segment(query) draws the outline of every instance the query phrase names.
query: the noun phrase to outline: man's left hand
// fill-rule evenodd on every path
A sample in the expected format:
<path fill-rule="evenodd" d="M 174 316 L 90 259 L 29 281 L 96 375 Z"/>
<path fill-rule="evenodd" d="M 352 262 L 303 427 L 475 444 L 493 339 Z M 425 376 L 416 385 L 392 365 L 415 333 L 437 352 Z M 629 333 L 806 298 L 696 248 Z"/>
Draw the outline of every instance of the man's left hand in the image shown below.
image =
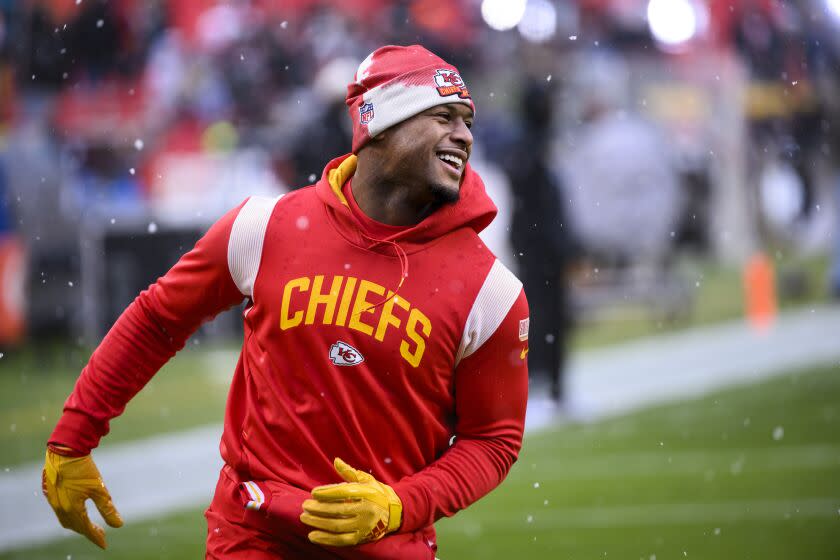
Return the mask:
<path fill-rule="evenodd" d="M 402 520 L 402 504 L 400 499 L 391 487 L 378 481 L 370 474 L 353 468 L 337 457 L 334 461 L 334 468 L 346 482 L 315 487 L 312 492 L 312 498 L 303 502 L 303 512 L 300 517 L 302 522 L 316 529 L 308 534 L 310 541 L 317 544 L 332 546 L 351 546 L 377 540 L 399 528 Z"/>

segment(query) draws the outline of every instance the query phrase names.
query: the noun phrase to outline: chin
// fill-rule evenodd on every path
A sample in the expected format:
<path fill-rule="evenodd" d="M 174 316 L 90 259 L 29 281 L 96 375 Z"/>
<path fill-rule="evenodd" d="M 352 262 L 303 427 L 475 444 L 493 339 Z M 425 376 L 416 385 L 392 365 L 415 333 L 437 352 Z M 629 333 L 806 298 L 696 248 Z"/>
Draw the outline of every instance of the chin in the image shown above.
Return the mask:
<path fill-rule="evenodd" d="M 441 205 L 446 204 L 453 204 L 459 201 L 460 194 L 460 187 L 458 184 L 454 185 L 445 185 L 441 183 L 433 183 L 431 186 L 431 191 L 437 203 Z"/>

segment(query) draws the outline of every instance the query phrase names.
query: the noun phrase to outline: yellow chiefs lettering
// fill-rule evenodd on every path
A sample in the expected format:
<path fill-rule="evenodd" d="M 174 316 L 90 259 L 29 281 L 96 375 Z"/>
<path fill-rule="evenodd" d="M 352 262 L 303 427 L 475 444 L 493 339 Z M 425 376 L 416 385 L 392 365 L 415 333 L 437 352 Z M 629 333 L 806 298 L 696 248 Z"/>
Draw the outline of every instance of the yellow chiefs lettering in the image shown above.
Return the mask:
<path fill-rule="evenodd" d="M 410 302 L 374 282 L 353 277 L 317 275 L 313 277 L 301 277 L 290 280 L 284 286 L 281 303 L 280 329 L 286 330 L 303 325 L 321 324 L 328 325 L 345 326 L 383 342 L 389 330 L 399 330 L 403 337 L 400 343 L 400 355 L 415 368 L 420 365 L 432 328 L 429 318 L 420 310 L 411 306 Z"/>

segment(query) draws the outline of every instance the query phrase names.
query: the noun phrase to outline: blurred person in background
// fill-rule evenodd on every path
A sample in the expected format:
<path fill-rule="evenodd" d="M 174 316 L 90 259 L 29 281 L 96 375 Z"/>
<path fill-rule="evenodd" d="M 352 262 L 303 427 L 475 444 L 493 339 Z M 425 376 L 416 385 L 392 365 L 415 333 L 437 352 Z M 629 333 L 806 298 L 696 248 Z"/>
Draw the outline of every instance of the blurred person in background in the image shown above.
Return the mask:
<path fill-rule="evenodd" d="M 361 63 L 345 97 L 353 124 L 352 153 L 330 160 L 317 183 L 280 198 L 251 197 L 217 221 L 191 251 L 129 306 L 91 356 L 49 441 L 43 476 L 43 491 L 63 526 L 79 532 L 104 549 L 105 531 L 89 522 L 84 501 L 91 498 L 111 527 L 123 525 L 90 454 L 109 429 L 109 423 L 204 321 L 245 300 L 245 338 L 230 390 L 221 447 L 224 464 L 208 517 L 207 558 L 431 558 L 437 549 L 433 522 L 469 506 L 503 481 L 521 447 L 527 397 L 528 307 L 522 284 L 477 237 L 497 212 L 468 161 L 472 146 L 473 100 L 457 69 L 420 46 L 379 48 Z"/>
<path fill-rule="evenodd" d="M 560 188 L 558 175 L 549 162 L 549 153 L 554 133 L 553 127 L 554 103 L 553 90 L 545 80 L 529 79 L 521 92 L 519 106 L 519 125 L 504 156 L 504 165 L 511 182 L 512 206 L 511 242 L 518 265 L 518 272 L 528 293 L 532 309 L 529 366 L 534 381 L 548 386 L 550 398 L 559 405 L 563 398 L 563 375 L 566 365 L 568 340 L 572 324 L 572 314 L 569 290 L 569 268 L 576 255 L 577 249 Z"/>
<path fill-rule="evenodd" d="M 292 152 L 295 169 L 295 178 L 292 184 L 302 186 L 313 182 L 332 154 L 345 153 L 350 149 L 352 142 L 352 128 L 348 125 L 345 116 L 346 77 L 355 71 L 355 64 L 351 59 L 340 57 L 330 62 L 320 69 L 313 82 L 313 97 L 317 101 L 310 116 L 311 120 L 301 128 L 299 137 L 294 140 Z M 316 151 L 313 146 L 320 147 Z"/>
<path fill-rule="evenodd" d="M 573 87 L 580 104 L 581 125 L 563 148 L 564 191 L 570 202 L 571 221 L 588 257 L 608 268 L 643 266 L 658 270 L 666 263 L 672 249 L 673 233 L 682 212 L 682 195 L 678 175 L 667 139 L 655 124 L 636 112 L 627 109 L 629 78 L 624 64 L 616 55 L 587 53 L 579 59 Z"/>
<path fill-rule="evenodd" d="M 27 255 L 23 240 L 17 230 L 10 202 L 5 162 L 0 151 L 0 348 L 9 348 L 20 344 L 23 340 L 26 326 L 25 315 L 25 300 L 24 296 Z"/>
<path fill-rule="evenodd" d="M 838 21 L 815 18 L 810 22 L 813 34 L 811 40 L 813 59 L 810 66 L 814 76 L 814 87 L 820 103 L 822 119 L 819 126 L 821 134 L 821 154 L 826 157 L 828 167 L 828 182 L 833 200 L 833 220 L 831 234 L 830 263 L 828 273 L 828 284 L 830 295 L 836 299 L 840 299 L 840 37 L 837 32 Z"/>

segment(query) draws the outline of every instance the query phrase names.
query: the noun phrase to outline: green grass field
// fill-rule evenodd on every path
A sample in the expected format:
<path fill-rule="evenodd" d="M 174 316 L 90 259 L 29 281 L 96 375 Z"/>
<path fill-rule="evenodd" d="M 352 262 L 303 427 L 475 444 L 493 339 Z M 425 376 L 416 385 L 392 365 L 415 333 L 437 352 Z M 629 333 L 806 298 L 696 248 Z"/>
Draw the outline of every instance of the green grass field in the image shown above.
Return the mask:
<path fill-rule="evenodd" d="M 0 466 L 10 466 L 33 460 L 43 460 L 45 444 L 61 413 L 63 402 L 72 390 L 77 377 L 89 356 L 90 350 L 61 347 L 40 351 L 29 349 L 3 357 L 3 369 L 0 378 L 0 427 Z M 236 357 L 231 347 L 206 351 L 191 349 L 183 351 L 170 361 L 128 405 L 124 414 L 113 421 L 107 439 L 108 443 L 130 440 L 222 421 L 226 396 Z"/>
<path fill-rule="evenodd" d="M 655 408 L 588 425 L 565 425 L 527 437 L 521 457 L 503 485 L 471 508 L 438 524 L 441 559 L 613 559 L 790 559 L 827 560 L 840 558 L 840 365 L 796 373 L 693 400 Z M 110 548 L 105 554 L 77 536 L 43 546 L 0 555 L 0 559 L 180 559 L 203 557 L 204 522 L 200 508 L 143 522 L 128 521 L 125 528 L 107 531 Z"/>

